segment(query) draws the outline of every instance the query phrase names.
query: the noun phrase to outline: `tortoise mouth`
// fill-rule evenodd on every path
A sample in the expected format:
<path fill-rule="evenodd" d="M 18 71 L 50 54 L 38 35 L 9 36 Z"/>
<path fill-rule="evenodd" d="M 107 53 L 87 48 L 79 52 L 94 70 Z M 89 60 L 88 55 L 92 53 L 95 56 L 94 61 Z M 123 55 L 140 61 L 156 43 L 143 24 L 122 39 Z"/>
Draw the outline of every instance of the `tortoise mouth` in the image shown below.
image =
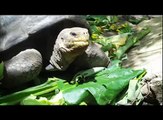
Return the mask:
<path fill-rule="evenodd" d="M 66 48 L 73 50 L 74 49 L 86 47 L 89 45 L 89 40 L 76 40 L 74 41 L 68 42 L 65 44 Z"/>

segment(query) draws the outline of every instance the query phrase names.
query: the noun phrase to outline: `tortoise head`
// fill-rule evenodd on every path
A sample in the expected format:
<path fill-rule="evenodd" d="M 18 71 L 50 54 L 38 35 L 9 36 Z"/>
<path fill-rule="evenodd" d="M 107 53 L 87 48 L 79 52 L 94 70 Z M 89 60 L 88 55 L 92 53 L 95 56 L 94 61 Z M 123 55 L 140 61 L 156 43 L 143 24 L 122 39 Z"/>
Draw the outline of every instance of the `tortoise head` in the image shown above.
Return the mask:
<path fill-rule="evenodd" d="M 52 55 L 50 59 L 50 65 L 46 67 L 46 70 L 54 71 L 55 70 L 62 70 L 62 71 L 67 69 L 68 67 L 76 58 L 77 57 L 84 53 L 84 52 L 87 48 L 89 45 L 89 34 L 88 29 L 79 27 L 74 27 L 70 28 L 66 28 L 62 30 L 59 34 L 55 43 L 54 48 Z"/>
<path fill-rule="evenodd" d="M 61 31 L 58 36 L 56 42 L 57 45 L 58 43 L 60 50 L 62 50 L 68 52 L 72 52 L 79 53 L 83 51 L 85 51 L 89 44 L 89 34 L 87 29 L 85 28 L 78 27 L 74 27 L 72 28 L 66 28 Z"/>

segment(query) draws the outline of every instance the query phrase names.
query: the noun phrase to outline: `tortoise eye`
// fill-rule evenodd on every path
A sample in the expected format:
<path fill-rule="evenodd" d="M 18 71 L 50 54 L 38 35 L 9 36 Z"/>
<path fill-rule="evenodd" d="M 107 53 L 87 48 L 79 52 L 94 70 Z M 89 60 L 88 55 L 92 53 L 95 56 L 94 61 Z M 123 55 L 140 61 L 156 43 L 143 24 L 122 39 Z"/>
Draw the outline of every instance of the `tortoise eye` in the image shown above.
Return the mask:
<path fill-rule="evenodd" d="M 70 32 L 70 33 L 72 36 L 76 36 L 78 35 L 74 32 Z"/>

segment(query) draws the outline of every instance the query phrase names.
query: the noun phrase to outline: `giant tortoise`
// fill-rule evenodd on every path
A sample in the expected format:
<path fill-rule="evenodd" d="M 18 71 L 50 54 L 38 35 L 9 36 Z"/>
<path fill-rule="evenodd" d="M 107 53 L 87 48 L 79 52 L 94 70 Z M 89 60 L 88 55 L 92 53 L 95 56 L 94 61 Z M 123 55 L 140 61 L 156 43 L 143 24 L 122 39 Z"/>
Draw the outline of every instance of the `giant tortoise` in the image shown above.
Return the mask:
<path fill-rule="evenodd" d="M 19 86 L 28 82 L 32 80 L 37 76 L 43 71 L 49 71 L 53 72 L 60 71 L 65 71 L 69 68 L 74 69 L 74 71 L 95 67 L 104 67 L 108 66 L 109 62 L 109 58 L 105 54 L 99 47 L 99 46 L 91 42 L 90 37 L 91 32 L 88 24 L 82 16 L 72 15 L 15 15 L 2 15 L 0 18 L 0 61 L 3 61 L 5 67 L 4 74 L 4 78 L 1 82 L 2 86 L 6 88 L 13 88 Z"/>

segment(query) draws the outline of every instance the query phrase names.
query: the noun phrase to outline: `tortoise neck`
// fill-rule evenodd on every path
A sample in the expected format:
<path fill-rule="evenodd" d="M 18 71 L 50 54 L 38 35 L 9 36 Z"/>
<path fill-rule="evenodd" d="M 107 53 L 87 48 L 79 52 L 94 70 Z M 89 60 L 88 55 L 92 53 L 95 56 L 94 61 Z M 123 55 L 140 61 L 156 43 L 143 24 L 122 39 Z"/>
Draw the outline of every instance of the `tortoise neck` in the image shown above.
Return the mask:
<path fill-rule="evenodd" d="M 69 66 L 75 59 L 77 57 L 69 55 L 68 52 L 61 50 L 61 49 L 57 44 L 55 45 L 54 46 L 54 47 L 52 55 L 50 59 L 50 63 L 53 65 L 54 69 L 56 69 L 60 71 L 65 71 Z"/>

